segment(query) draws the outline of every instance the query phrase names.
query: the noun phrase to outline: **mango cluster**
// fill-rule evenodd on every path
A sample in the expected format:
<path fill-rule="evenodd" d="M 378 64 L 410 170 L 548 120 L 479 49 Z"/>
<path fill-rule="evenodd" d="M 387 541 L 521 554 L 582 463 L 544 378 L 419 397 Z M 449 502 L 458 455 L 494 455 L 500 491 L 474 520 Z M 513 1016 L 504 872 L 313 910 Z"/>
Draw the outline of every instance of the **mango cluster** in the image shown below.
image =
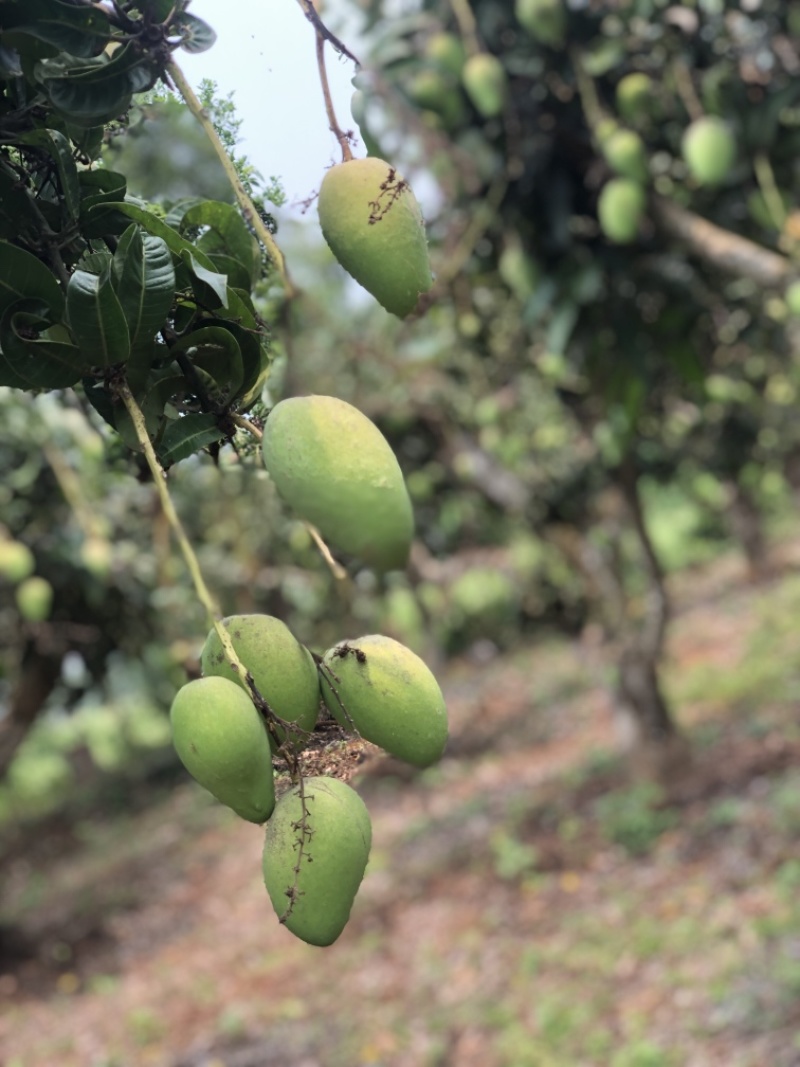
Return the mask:
<path fill-rule="evenodd" d="M 50 617 L 54 593 L 51 584 L 42 576 L 35 574 L 36 562 L 33 554 L 27 545 L 10 537 L 4 528 L 0 528 L 0 584 L 6 582 L 15 586 L 15 598 L 18 610 L 22 618 L 31 623 L 43 622 Z"/>
<path fill-rule="evenodd" d="M 448 735 L 447 713 L 441 690 L 424 662 L 399 642 L 381 635 L 369 635 L 335 645 L 321 656 L 313 656 L 278 619 L 267 614 L 232 615 L 221 622 L 246 673 L 244 678 L 229 661 L 216 628 L 209 633 L 200 655 L 202 676 L 185 684 L 176 694 L 170 712 L 174 745 L 181 761 L 196 781 L 244 819 L 266 826 L 263 860 L 263 879 L 277 917 L 296 936 L 311 945 L 330 946 L 343 931 L 367 866 L 371 843 L 371 823 L 364 802 L 348 784 L 327 776 L 301 776 L 298 758 L 311 741 L 320 710 L 325 708 L 342 728 L 382 747 L 386 752 L 417 767 L 427 767 L 442 758 Z M 291 788 L 277 799 L 274 780 L 281 761 L 292 773 Z"/>

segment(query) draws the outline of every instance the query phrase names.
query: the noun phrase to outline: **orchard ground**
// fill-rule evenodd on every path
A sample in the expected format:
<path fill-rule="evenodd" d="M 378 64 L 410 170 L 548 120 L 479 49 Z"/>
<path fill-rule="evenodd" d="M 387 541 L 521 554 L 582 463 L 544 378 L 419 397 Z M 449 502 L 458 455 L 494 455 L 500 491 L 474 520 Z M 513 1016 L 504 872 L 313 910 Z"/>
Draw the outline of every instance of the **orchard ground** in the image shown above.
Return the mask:
<path fill-rule="evenodd" d="M 796 637 L 800 622 L 800 542 L 777 546 L 770 577 L 751 585 L 735 554 L 671 579 L 677 604 L 664 680 L 693 746 L 695 762 L 663 792 L 628 780 L 599 659 L 586 645 L 554 639 L 483 665 L 460 659 L 441 672 L 452 720 L 452 748 L 440 766 L 414 775 L 378 758 L 367 761 L 357 782 L 374 821 L 374 853 L 348 928 L 333 948 L 321 950 L 302 945 L 278 925 L 260 879 L 261 829 L 239 820 L 186 781 L 149 788 L 147 798 L 110 795 L 75 821 L 65 815 L 4 839 L 0 980 L 0 1061 L 7 1067 L 270 1067 L 759 1067 L 789 1067 L 800 1062 L 800 673 Z"/>

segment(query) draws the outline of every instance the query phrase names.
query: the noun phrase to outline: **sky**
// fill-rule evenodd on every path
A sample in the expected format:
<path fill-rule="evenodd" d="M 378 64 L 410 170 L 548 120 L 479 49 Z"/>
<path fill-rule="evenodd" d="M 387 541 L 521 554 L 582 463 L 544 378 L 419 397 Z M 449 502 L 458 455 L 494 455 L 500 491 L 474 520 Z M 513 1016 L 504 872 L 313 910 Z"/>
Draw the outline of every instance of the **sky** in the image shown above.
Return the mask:
<path fill-rule="evenodd" d="M 180 50 L 174 56 L 195 88 L 204 77 L 215 81 L 223 97 L 233 90 L 237 113 L 242 120 L 240 149 L 265 177 L 280 177 L 290 205 L 297 205 L 317 191 L 326 168 L 342 159 L 336 141 L 329 129 L 317 70 L 314 28 L 304 17 L 297 0 L 193 0 L 188 11 L 209 23 L 217 33 L 217 41 L 210 50 L 195 56 Z M 327 69 L 338 120 L 345 129 L 353 126 L 350 109 L 354 65 L 341 59 L 327 46 Z M 327 5 L 325 21 L 334 32 L 344 31 L 337 14 L 344 6 L 339 2 Z M 343 41 L 359 54 L 351 36 Z M 359 143 L 355 154 L 367 154 Z M 299 216 L 299 206 L 291 209 L 291 214 Z"/>

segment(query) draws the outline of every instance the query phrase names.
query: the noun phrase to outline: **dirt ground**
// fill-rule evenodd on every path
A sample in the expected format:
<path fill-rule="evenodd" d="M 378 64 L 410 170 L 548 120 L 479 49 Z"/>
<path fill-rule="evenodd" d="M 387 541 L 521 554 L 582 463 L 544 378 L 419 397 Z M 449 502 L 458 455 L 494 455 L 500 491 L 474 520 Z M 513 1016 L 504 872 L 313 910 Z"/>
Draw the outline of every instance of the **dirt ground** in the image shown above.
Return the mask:
<path fill-rule="evenodd" d="M 412 776 L 380 757 L 367 759 L 355 780 L 373 819 L 373 854 L 347 930 L 333 947 L 319 950 L 300 943 L 277 922 L 261 881 L 262 829 L 240 821 L 183 778 L 128 814 L 51 820 L 6 851 L 0 905 L 0 1064 L 7 1067 L 571 1067 L 789 1067 L 800 1064 L 800 664 L 797 655 L 800 585 L 792 552 L 785 551 L 769 581 L 748 585 L 735 557 L 678 580 L 665 682 L 693 752 L 692 765 L 664 792 L 630 782 L 599 650 L 554 639 L 488 663 L 454 661 L 441 676 L 452 721 L 452 745 L 440 766 Z"/>

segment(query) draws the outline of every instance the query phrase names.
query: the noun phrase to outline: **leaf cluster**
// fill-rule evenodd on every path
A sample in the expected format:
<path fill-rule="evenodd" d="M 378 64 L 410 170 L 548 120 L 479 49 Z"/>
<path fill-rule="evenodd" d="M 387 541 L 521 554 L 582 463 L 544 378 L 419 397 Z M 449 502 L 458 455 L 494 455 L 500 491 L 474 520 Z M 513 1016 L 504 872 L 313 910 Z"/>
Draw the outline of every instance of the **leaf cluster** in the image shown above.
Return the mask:
<path fill-rule="evenodd" d="M 161 462 L 166 466 L 232 435 L 231 413 L 246 408 L 258 395 L 269 364 L 268 333 L 253 304 L 253 291 L 264 270 L 259 244 L 232 204 L 188 199 L 164 211 L 128 196 L 126 176 L 103 165 L 101 152 L 111 124 L 125 127 L 135 95 L 166 81 L 174 48 L 201 52 L 214 42 L 213 30 L 186 11 L 187 4 L 158 0 L 108 7 L 57 0 L 9 0 L 0 18 L 0 385 L 32 391 L 77 387 L 131 447 L 138 447 L 127 415 L 115 392 L 124 377 L 144 412 Z"/>

